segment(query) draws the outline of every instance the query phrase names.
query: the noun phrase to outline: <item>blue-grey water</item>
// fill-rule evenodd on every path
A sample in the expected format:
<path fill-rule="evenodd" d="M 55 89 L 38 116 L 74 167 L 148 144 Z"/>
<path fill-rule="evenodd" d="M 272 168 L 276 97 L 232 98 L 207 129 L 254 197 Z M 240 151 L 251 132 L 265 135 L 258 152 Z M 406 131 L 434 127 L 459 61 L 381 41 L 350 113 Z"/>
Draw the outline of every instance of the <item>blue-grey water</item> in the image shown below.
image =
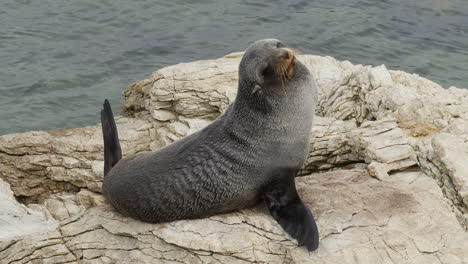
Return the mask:
<path fill-rule="evenodd" d="M 132 82 L 140 80 L 159 68 L 180 62 L 217 58 L 230 52 L 244 50 L 252 41 L 263 38 L 278 38 L 306 53 L 331 56 L 356 63 L 377 65 L 386 64 L 388 68 L 417 73 L 444 86 L 468 87 L 468 0 L 462 0 L 291 0 L 287 1 L 241 0 L 204 0 L 200 1 L 162 0 L 75 0 L 71 1 L 51 0 L 1 0 L 0 5 L 0 134 L 36 130 L 79 127 L 98 123 L 101 105 L 104 98 L 109 98 L 116 111 L 121 100 L 121 91 Z"/>

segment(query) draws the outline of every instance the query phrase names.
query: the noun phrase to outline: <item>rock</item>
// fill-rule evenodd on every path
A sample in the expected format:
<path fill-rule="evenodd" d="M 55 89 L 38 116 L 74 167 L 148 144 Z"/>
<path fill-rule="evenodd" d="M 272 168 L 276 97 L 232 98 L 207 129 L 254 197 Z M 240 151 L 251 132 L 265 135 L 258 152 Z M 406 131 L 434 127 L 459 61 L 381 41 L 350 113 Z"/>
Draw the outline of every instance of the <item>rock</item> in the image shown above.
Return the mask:
<path fill-rule="evenodd" d="M 463 139 L 463 137 L 452 135 L 454 134 L 442 133 L 432 138 L 432 147 L 434 151 L 433 160 L 440 170 L 440 174 L 439 179 L 442 183 L 442 189 L 454 196 L 452 201 L 456 204 L 459 219 L 465 226 L 468 226 L 468 214 L 466 208 L 468 204 L 468 141 Z"/>
<path fill-rule="evenodd" d="M 309 154 L 303 172 L 300 174 L 306 174 L 314 171 L 327 169 L 351 163 L 362 162 L 362 160 L 353 151 L 349 143 L 351 132 L 357 128 L 354 121 L 344 121 L 316 116 L 315 115 L 313 127 L 311 133 L 311 139 L 309 147 Z"/>
<path fill-rule="evenodd" d="M 77 193 L 82 187 L 95 192 L 100 192 L 103 174 L 102 133 L 99 126 L 63 130 L 35 131 L 18 134 L 5 135 L 0 137 L 0 176 L 10 184 L 15 194 L 23 197 L 30 202 L 42 202 L 54 193 L 68 192 Z M 150 123 L 141 119 L 120 118 L 116 121 L 119 128 L 119 135 L 124 155 L 130 155 L 149 150 L 150 140 L 149 135 L 154 126 Z"/>
<path fill-rule="evenodd" d="M 309 67 L 319 88 L 319 101 L 311 134 L 309 157 L 297 180 L 299 191 L 314 213 L 321 232 L 321 243 L 318 252 L 310 253 L 290 240 L 262 206 L 234 213 L 202 219 L 153 225 L 126 218 L 113 211 L 99 193 L 103 176 L 101 127 L 97 126 L 65 130 L 37 131 L 0 136 L 0 178 L 0 202 L 6 209 L 0 212 L 0 221 L 7 227 L 0 231 L 0 263 L 59 263 L 80 261 L 86 263 L 141 262 L 145 263 L 166 262 L 199 263 L 205 262 L 338 263 L 467 263 L 468 193 L 467 165 L 468 155 L 468 91 L 453 87 L 446 89 L 419 76 L 398 71 L 388 71 L 385 66 L 373 67 L 340 62 L 330 57 L 299 55 L 299 59 Z M 219 59 L 180 64 L 160 69 L 146 79 L 131 85 L 125 90 L 121 117 L 116 119 L 124 156 L 161 148 L 204 127 L 223 112 L 236 96 L 237 69 L 242 53 L 234 53 Z"/>
<path fill-rule="evenodd" d="M 388 173 L 390 170 L 386 164 L 373 161 L 367 167 L 369 175 L 382 181 L 386 179 L 389 175 Z"/>
<path fill-rule="evenodd" d="M 460 196 L 464 204 L 468 204 L 468 142 L 462 138 L 446 133 L 442 133 L 432 138 L 432 145 L 434 149 L 435 158 L 440 162 L 444 175 L 448 175 L 452 181 L 456 191 Z"/>
<path fill-rule="evenodd" d="M 83 188 L 81 191 L 75 194 L 54 194 L 50 196 L 44 203 L 46 214 L 50 214 L 54 218 L 60 221 L 62 221 L 83 213 L 86 209 L 105 204 L 105 200 L 102 195 L 89 191 Z"/>
<path fill-rule="evenodd" d="M 53 218 L 47 218 L 47 216 L 35 210 L 30 209 L 16 201 L 10 188 L 9 184 L 0 179 L 0 206 L 1 210 L 0 215 L 0 241 L 6 241 L 12 238 L 26 235 L 26 234 L 46 232 L 57 228 L 58 224 Z M 0 263 L 2 259 L 0 256 Z"/>
<path fill-rule="evenodd" d="M 162 121 L 176 120 L 176 116 L 173 112 L 165 110 L 158 110 L 156 109 L 152 111 L 152 117 L 157 120 Z"/>
<path fill-rule="evenodd" d="M 402 130 L 393 119 L 385 119 L 385 118 L 378 121 L 367 121 L 361 124 L 359 128 L 351 131 L 350 141 L 357 155 L 359 156 L 368 163 L 375 161 L 380 163 L 385 164 L 386 172 L 398 170 L 412 166 L 416 164 L 416 154 L 409 144 L 408 140 L 404 135 Z M 384 166 L 380 166 L 381 170 Z"/>
<path fill-rule="evenodd" d="M 238 263 L 257 262 L 280 263 L 288 262 L 303 263 L 339 263 L 341 259 L 351 263 L 436 263 L 440 258 L 455 264 L 467 262 L 468 237 L 445 202 L 441 191 L 434 181 L 419 170 L 397 173 L 383 181 L 377 181 L 369 176 L 364 169 L 329 172 L 298 178 L 298 189 L 305 202 L 314 211 L 321 234 L 321 244 L 317 253 L 310 253 L 292 241 L 269 215 L 265 207 L 261 206 L 234 213 L 210 217 L 205 219 L 177 221 L 159 225 L 143 223 L 120 215 L 107 205 L 93 208 L 60 224 L 59 229 L 43 234 L 18 238 L 13 242 L 0 243 L 0 259 L 6 263 L 20 259 L 19 263 L 26 263 L 35 258 L 45 259 L 51 263 L 80 259 L 85 263 L 143 262 L 148 263 L 170 262 L 193 263 L 212 263 L 227 262 Z"/>

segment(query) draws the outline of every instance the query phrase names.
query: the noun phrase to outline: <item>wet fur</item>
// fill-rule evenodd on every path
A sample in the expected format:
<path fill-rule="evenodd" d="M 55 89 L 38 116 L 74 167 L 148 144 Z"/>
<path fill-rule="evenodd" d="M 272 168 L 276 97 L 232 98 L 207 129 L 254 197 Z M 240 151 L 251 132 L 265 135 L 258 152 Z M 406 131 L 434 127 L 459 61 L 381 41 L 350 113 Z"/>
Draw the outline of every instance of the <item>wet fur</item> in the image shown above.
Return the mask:
<path fill-rule="evenodd" d="M 120 151 L 115 125 L 109 116 L 110 111 L 105 104 L 101 113 L 105 146 L 105 164 L 113 166 L 106 174 L 103 184 L 103 193 L 111 204 L 121 213 L 144 221 L 157 223 L 183 219 L 198 218 L 245 208 L 264 200 L 269 208 L 272 215 L 287 232 L 310 250 L 315 250 L 318 245 L 318 232 L 311 213 L 301 200 L 295 189 L 294 176 L 303 164 L 308 153 L 309 137 L 316 100 L 316 89 L 307 69 L 303 64 L 296 60 L 293 66 L 278 65 L 277 56 L 282 44 L 277 40 L 270 39 L 258 41 L 248 48 L 241 61 L 239 68 L 239 85 L 237 97 L 222 116 L 203 129 L 159 150 L 123 159 L 114 164 L 119 156 L 112 151 Z"/>

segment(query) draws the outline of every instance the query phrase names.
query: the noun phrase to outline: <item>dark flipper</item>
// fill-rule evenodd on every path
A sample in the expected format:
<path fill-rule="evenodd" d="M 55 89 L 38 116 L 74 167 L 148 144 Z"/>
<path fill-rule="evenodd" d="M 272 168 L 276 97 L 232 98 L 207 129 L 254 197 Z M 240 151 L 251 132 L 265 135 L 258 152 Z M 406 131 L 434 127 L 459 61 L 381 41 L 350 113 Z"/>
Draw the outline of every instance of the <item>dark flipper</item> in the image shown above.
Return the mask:
<path fill-rule="evenodd" d="M 104 143 L 104 175 L 106 175 L 115 164 L 122 158 L 121 149 L 119 141 L 117 129 L 111 107 L 108 100 L 106 99 L 103 104 L 103 108 L 101 111 L 101 121 Z"/>
<path fill-rule="evenodd" d="M 313 251 L 317 249 L 319 245 L 319 233 L 313 215 L 301 199 L 297 193 L 294 178 L 296 174 L 297 170 L 289 169 L 279 169 L 275 174 L 274 180 L 266 186 L 263 197 L 270 212 L 273 217 L 283 228 L 290 236 L 298 240 L 300 246 L 305 245 L 309 251 Z"/>

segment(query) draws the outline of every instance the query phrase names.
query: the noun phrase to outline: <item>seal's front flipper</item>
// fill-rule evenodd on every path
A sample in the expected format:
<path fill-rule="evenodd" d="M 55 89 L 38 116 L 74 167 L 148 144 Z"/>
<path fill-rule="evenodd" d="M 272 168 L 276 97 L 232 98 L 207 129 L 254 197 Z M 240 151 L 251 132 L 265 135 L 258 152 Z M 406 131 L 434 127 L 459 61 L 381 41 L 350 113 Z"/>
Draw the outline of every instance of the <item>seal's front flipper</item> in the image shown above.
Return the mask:
<path fill-rule="evenodd" d="M 319 240 L 318 230 L 313 215 L 301 199 L 297 193 L 294 178 L 296 174 L 296 170 L 288 169 L 281 169 L 276 176 L 273 182 L 269 184 L 263 195 L 263 197 L 270 212 L 273 217 L 283 228 L 290 236 L 298 240 L 300 246 L 305 245 L 309 251 L 313 251 L 318 248 Z"/>

